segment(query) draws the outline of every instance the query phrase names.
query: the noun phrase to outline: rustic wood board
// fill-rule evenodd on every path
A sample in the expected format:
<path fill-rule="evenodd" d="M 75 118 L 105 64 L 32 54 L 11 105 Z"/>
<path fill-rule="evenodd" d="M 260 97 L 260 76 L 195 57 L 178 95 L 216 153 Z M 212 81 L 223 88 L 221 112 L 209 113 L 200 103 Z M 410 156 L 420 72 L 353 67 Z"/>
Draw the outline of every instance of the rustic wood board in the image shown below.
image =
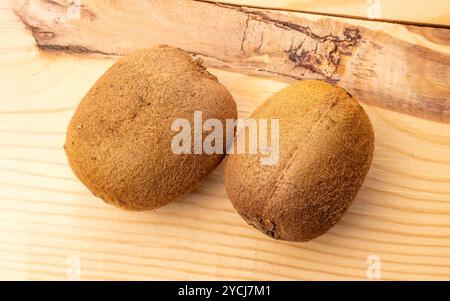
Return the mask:
<path fill-rule="evenodd" d="M 166 44 L 179 47 L 205 60 L 209 65 L 255 75 L 271 77 L 278 80 L 291 81 L 303 78 L 316 78 L 338 83 L 362 102 L 417 116 L 440 121 L 450 121 L 450 69 L 450 29 L 411 26 L 361 20 L 356 20 L 299 13 L 248 8 L 206 2 L 183 0 L 162 1 L 152 0 L 133 0 L 112 2 L 107 0 L 84 0 L 77 14 L 69 13 L 73 9 L 62 1 L 32 0 L 14 0 L 14 9 L 23 21 L 30 29 L 40 48 L 51 51 L 75 52 L 99 56 L 123 55 L 137 49 L 159 44 Z"/>
<path fill-rule="evenodd" d="M 154 212 L 125 212 L 106 205 L 92 195 L 72 174 L 62 148 L 66 126 L 79 100 L 100 75 L 113 63 L 113 59 L 38 51 L 31 33 L 12 12 L 8 2 L 1 2 L 0 8 L 0 133 L 0 279 L 203 279 L 304 279 L 308 280 L 365 279 L 372 275 L 373 259 L 380 259 L 381 279 L 450 279 L 450 124 L 423 119 L 371 105 L 364 104 L 374 126 L 376 138 L 375 158 L 365 184 L 341 222 L 326 234 L 311 242 L 299 244 L 271 240 L 246 224 L 233 209 L 223 188 L 223 166 L 219 167 L 201 186 L 186 198 Z M 224 70 L 210 69 L 236 98 L 240 116 L 245 118 L 272 93 L 284 87 L 286 83 L 271 79 L 255 77 Z"/>
<path fill-rule="evenodd" d="M 431 24 L 445 26 L 450 26 L 450 2 L 446 0 L 436 0 L 432 1 L 426 0 L 417 0 L 413 1 L 407 0 L 308 0 L 283 0 L 279 1 L 265 0 L 221 0 L 217 2 L 223 3 L 259 7 L 290 10 L 324 14 L 381 20 L 387 20 L 395 22 L 401 22 Z"/>

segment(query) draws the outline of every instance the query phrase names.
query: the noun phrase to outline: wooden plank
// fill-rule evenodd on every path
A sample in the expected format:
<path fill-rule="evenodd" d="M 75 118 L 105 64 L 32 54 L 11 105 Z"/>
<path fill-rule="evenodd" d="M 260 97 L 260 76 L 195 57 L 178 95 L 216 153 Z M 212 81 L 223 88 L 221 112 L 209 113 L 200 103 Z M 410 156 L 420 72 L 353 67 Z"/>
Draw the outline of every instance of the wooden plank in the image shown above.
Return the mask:
<path fill-rule="evenodd" d="M 442 26 L 450 26 L 450 2 L 446 0 L 436 0 L 432 1 L 426 0 L 346 0 L 342 1 L 334 0 L 284 0 L 280 1 L 264 0 L 219 0 L 220 3 L 244 6 L 288 10 L 332 15 L 337 16 L 360 18 L 364 19 L 383 20 L 392 22 L 420 23 L 424 24 Z M 211 0 L 207 2 L 217 2 Z"/>
<path fill-rule="evenodd" d="M 439 280 L 450 279 L 450 148 L 450 125 L 417 118 L 364 104 L 374 126 L 376 141 L 374 161 L 365 184 L 342 221 L 325 235 L 311 242 L 298 244 L 274 241 L 248 226 L 233 209 L 223 189 L 223 167 L 219 167 L 200 187 L 186 198 L 154 212 L 125 212 L 104 204 L 92 195 L 74 176 L 69 167 L 62 147 L 66 127 L 75 107 L 92 84 L 115 60 L 55 54 L 38 51 L 30 34 L 4 3 L 0 2 L 0 116 L 0 279 L 33 279 L 40 280 L 63 279 L 137 279 L 217 280 L 230 279 L 264 280 L 301 279 L 310 280 L 367 279 L 371 274 L 372 259 L 380 258 L 382 280 Z M 285 83 L 217 69 L 210 69 L 231 92 L 237 101 L 240 117 L 245 118 L 272 93 L 284 87 Z"/>
<path fill-rule="evenodd" d="M 28 26 L 41 49 L 104 55 L 121 55 L 136 49 L 163 43 L 177 46 L 205 59 L 209 65 L 245 73 L 291 81 L 302 78 L 318 78 L 338 83 L 362 102 L 421 117 L 446 122 L 450 122 L 450 29 L 430 28 L 319 16 L 306 14 L 252 9 L 201 2 L 181 1 L 127 1 L 126 5 L 120 2 L 84 0 L 79 20 L 67 17 L 68 7 L 54 1 L 34 0 L 15 0 L 16 12 Z"/>

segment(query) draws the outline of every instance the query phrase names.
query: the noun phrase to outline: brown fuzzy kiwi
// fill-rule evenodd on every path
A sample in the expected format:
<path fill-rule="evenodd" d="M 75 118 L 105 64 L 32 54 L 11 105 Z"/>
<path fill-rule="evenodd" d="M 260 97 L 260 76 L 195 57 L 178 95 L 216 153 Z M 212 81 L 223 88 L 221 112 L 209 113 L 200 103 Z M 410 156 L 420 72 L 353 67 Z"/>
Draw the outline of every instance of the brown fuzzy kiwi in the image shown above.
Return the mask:
<path fill-rule="evenodd" d="M 174 154 L 171 149 L 171 139 L 178 133 L 171 130 L 171 124 L 175 119 L 182 118 L 189 120 L 192 126 L 194 111 L 201 111 L 203 119 L 216 118 L 225 123 L 225 119 L 235 119 L 237 115 L 236 104 L 228 91 L 214 76 L 207 72 L 201 62 L 193 60 L 189 54 L 179 49 L 163 45 L 135 52 L 115 63 L 94 85 L 88 92 L 79 105 L 68 127 L 65 146 L 70 165 L 77 176 L 94 194 L 106 202 L 125 209 L 134 210 L 147 210 L 157 208 L 179 198 L 194 189 L 223 159 L 224 154 Z"/>
<path fill-rule="evenodd" d="M 226 190 L 235 208 L 247 222 L 273 238 L 291 241 L 307 241 L 321 235 L 338 222 L 356 195 L 369 169 L 374 149 L 374 134 L 369 118 L 361 106 L 343 89 L 321 81 L 305 80 L 291 85 L 270 97 L 251 117 L 255 119 L 279 119 L 279 161 L 274 165 L 260 165 L 261 153 L 253 154 L 233 154 L 228 156 L 225 168 L 225 180 Z"/>

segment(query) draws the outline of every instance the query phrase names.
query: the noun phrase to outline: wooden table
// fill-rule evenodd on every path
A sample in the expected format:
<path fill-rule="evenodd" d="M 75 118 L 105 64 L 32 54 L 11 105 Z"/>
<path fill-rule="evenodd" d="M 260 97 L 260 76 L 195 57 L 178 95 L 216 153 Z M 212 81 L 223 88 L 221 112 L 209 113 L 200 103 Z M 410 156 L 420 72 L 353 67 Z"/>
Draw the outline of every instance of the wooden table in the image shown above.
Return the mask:
<path fill-rule="evenodd" d="M 409 52 L 425 53 L 423 60 L 427 62 L 430 53 L 439 58 L 426 69 L 415 73 L 380 63 L 379 86 L 367 81 L 368 93 L 355 89 L 356 81 L 338 67 L 332 76 L 340 76 L 336 82 L 356 91 L 374 126 L 376 141 L 374 161 L 365 183 L 354 202 L 339 224 L 324 235 L 308 243 L 290 243 L 272 240 L 246 224 L 234 210 L 226 195 L 223 184 L 223 166 L 219 167 L 201 186 L 184 199 L 152 212 L 125 212 L 107 205 L 95 197 L 75 178 L 68 165 L 63 149 L 66 126 L 77 104 L 96 79 L 114 62 L 116 57 L 82 47 L 69 49 L 64 43 L 79 36 L 86 44 L 124 51 L 104 36 L 98 38 L 112 43 L 95 44 L 95 32 L 83 31 L 83 26 L 76 27 L 69 37 L 58 34 L 51 48 L 44 43 L 51 33 L 36 30 L 34 16 L 23 18 L 28 27 L 11 10 L 10 1 L 2 1 L 0 7 L 0 279 L 150 279 L 209 280 L 232 279 L 267 280 L 304 279 L 308 280 L 361 279 L 405 280 L 422 279 L 450 279 L 450 119 L 448 114 L 450 74 L 450 29 L 437 29 L 355 19 L 336 19 L 362 29 L 370 40 L 384 39 L 399 51 L 399 63 Z M 240 117 L 246 117 L 271 94 L 287 85 L 284 76 L 263 74 L 244 70 L 243 59 L 220 64 L 209 57 L 210 70 L 230 91 L 237 101 Z M 448 11 L 442 16 L 420 14 L 417 21 L 447 26 L 450 19 Z M 391 98 L 376 91 L 394 91 L 394 87 L 402 88 L 403 79 L 415 83 Z M 198 33 L 199 41 L 179 41 L 184 45 L 200 45 L 207 52 L 217 45 L 202 44 L 203 33 Z M 292 13 L 318 24 L 327 24 L 323 16 Z M 358 9 L 348 12 L 350 6 L 341 5 L 343 14 L 353 17 L 362 17 Z M 310 11 L 328 13 L 334 9 L 324 5 Z M 407 17 L 403 6 L 400 21 L 413 21 L 414 15 Z M 252 1 L 225 1 L 250 5 Z M 391 7 L 384 11 L 391 13 L 384 19 L 393 19 Z M 300 4 L 284 8 L 302 10 Z M 103 23 L 102 15 L 97 13 L 94 18 Z M 317 76 L 324 76 L 323 70 L 315 71 Z M 131 49 L 135 45 L 131 39 L 127 44 Z M 443 12 L 437 8 L 428 13 Z M 359 62 L 353 56 L 352 66 Z M 116 22 L 124 21 L 117 16 Z"/>

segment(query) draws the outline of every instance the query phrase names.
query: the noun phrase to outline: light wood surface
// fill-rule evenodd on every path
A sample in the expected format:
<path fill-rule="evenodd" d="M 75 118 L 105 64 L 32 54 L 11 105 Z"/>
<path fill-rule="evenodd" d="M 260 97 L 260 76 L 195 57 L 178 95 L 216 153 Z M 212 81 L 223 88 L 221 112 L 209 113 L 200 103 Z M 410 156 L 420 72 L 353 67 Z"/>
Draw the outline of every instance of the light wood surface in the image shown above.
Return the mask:
<path fill-rule="evenodd" d="M 111 2 L 107 0 L 84 0 L 79 18 L 67 17 L 68 7 L 57 2 L 42 0 L 15 0 L 15 10 L 32 32 L 40 48 L 46 50 L 83 53 L 98 56 L 122 55 L 137 49 L 159 44 L 166 44 L 182 48 L 204 59 L 208 65 L 249 74 L 264 76 L 280 80 L 291 81 L 303 78 L 316 78 L 338 83 L 362 102 L 433 120 L 450 122 L 450 69 L 450 29 L 410 26 L 360 20 L 353 20 L 307 14 L 265 10 L 259 10 L 194 1 L 182 0 L 163 1 L 151 0 L 146 1 L 136 0 Z"/>
<path fill-rule="evenodd" d="M 276 1 L 268 0 L 220 0 L 221 3 L 278 9 L 286 9 L 296 11 L 345 16 L 359 18 L 379 20 L 385 20 L 401 22 L 420 23 L 450 26 L 450 2 L 447 0 L 381 0 L 280 0 Z"/>
<path fill-rule="evenodd" d="M 153 212 L 125 212 L 107 205 L 90 194 L 71 172 L 62 147 L 67 124 L 76 106 L 86 91 L 115 60 L 39 51 L 30 32 L 11 11 L 7 2 L 0 2 L 0 150 L 0 279 L 160 279 L 198 280 L 231 279 L 267 280 L 272 279 L 366 279 L 374 255 L 380 259 L 381 279 L 450 279 L 450 124 L 422 119 L 369 105 L 364 105 L 374 126 L 376 141 L 375 158 L 367 179 L 356 199 L 340 223 L 323 236 L 310 242 L 298 244 L 274 241 L 247 225 L 232 208 L 223 187 L 223 166 L 219 167 L 197 190 L 184 199 Z M 272 93 L 284 87 L 286 83 L 218 69 L 210 69 L 231 92 L 237 101 L 240 116 L 245 118 Z"/>

